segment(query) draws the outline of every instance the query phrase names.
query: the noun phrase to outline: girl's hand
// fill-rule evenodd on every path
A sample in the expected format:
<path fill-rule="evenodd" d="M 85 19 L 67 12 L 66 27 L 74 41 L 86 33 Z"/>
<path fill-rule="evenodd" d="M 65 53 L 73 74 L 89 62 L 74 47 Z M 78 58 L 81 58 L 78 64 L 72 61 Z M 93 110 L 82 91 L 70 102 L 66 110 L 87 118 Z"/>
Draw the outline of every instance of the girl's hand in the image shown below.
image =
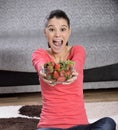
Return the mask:
<path fill-rule="evenodd" d="M 67 85 L 65 84 L 70 84 L 76 80 L 78 75 L 78 74 L 79 73 L 74 70 L 72 74 L 72 77 L 66 81 L 62 83 L 64 84 Z"/>
<path fill-rule="evenodd" d="M 39 75 L 43 80 L 45 82 L 49 85 L 52 86 L 56 85 L 53 81 L 46 79 L 46 74 L 45 74 L 43 66 L 42 67 L 42 68 L 39 73 Z"/>

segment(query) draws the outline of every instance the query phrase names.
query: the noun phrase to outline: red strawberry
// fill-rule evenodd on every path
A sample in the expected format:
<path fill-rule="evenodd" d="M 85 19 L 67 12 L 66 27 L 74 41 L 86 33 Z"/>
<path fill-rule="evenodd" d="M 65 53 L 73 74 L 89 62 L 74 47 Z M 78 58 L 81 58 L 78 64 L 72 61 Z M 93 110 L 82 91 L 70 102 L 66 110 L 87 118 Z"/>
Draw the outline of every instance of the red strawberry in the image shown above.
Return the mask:
<path fill-rule="evenodd" d="M 66 79 L 69 79 L 72 73 L 69 69 L 68 71 L 66 71 L 65 75 Z"/>
<path fill-rule="evenodd" d="M 60 76 L 65 76 L 65 72 L 66 74 L 65 70 L 61 70 L 60 72 Z"/>
<path fill-rule="evenodd" d="M 55 66 L 55 62 L 51 61 L 51 64 L 50 64 L 53 68 Z"/>
<path fill-rule="evenodd" d="M 69 60 L 68 60 L 65 62 L 66 70 L 70 70 L 68 69 L 72 70 L 74 66 L 74 62 Z"/>
<path fill-rule="evenodd" d="M 53 74 L 53 78 L 55 79 L 58 79 L 59 75 L 58 71 L 55 70 Z"/>
<path fill-rule="evenodd" d="M 55 65 L 55 70 L 59 70 L 60 68 L 60 64 L 58 63 L 56 64 Z"/>
<path fill-rule="evenodd" d="M 58 77 L 57 81 L 59 82 L 63 82 L 67 80 L 66 79 L 63 75 L 63 77 L 61 76 L 62 77 Z"/>
<path fill-rule="evenodd" d="M 72 69 L 72 64 L 68 64 L 67 67 L 69 69 L 67 70 Z"/>

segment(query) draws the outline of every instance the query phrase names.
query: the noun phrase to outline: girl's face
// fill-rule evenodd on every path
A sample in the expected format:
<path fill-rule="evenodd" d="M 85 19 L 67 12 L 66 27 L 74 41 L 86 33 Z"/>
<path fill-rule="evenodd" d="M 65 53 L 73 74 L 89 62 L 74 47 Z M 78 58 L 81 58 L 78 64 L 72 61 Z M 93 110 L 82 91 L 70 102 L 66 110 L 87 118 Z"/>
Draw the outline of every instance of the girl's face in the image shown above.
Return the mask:
<path fill-rule="evenodd" d="M 48 41 L 49 45 L 54 53 L 59 53 L 63 51 L 64 51 L 66 45 L 68 41 L 70 34 L 70 29 L 68 25 L 66 20 L 62 18 L 58 18 L 54 17 L 55 18 L 50 19 L 48 22 L 46 27 L 44 31 L 46 37 Z"/>

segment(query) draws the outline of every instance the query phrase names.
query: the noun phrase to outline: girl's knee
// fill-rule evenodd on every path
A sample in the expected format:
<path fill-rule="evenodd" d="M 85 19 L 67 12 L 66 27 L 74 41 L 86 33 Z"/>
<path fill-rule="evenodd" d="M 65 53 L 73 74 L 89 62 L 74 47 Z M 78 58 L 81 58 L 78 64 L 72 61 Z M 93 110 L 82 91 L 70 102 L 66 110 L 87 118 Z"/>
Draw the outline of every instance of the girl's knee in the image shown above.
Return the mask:
<path fill-rule="evenodd" d="M 108 117 L 103 118 L 105 119 L 107 123 L 109 123 L 113 125 L 117 125 L 116 124 L 115 122 L 112 118 Z"/>
<path fill-rule="evenodd" d="M 106 117 L 102 118 L 102 119 L 104 123 L 103 124 L 104 130 L 115 130 L 116 128 L 116 124 L 114 120 L 112 118 L 108 117 Z"/>
<path fill-rule="evenodd" d="M 105 118 L 102 118 L 95 122 L 90 126 L 91 128 L 91 130 L 116 130 L 116 124 L 114 120 L 112 118 L 108 117 L 103 117 Z"/>

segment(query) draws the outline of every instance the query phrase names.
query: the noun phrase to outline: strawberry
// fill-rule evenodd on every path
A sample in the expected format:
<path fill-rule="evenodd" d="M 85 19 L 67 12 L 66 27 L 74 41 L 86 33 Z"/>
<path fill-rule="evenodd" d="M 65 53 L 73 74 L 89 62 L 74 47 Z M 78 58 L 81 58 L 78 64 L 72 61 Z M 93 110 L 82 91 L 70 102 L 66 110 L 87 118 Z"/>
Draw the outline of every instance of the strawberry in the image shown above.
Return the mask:
<path fill-rule="evenodd" d="M 57 64 L 55 64 L 54 68 L 56 69 L 54 70 L 59 70 L 60 68 L 60 64 L 58 62 Z"/>
<path fill-rule="evenodd" d="M 50 64 L 54 69 L 55 64 L 56 63 L 52 61 L 51 60 Z"/>
<path fill-rule="evenodd" d="M 66 79 L 69 79 L 72 73 L 70 70 L 67 70 L 65 74 Z"/>
<path fill-rule="evenodd" d="M 60 76 L 65 76 L 65 72 L 66 74 L 65 70 L 62 70 L 59 72 Z"/>
<path fill-rule="evenodd" d="M 47 62 L 49 63 L 45 63 L 44 66 L 45 73 L 52 73 L 54 70 L 53 66 L 54 68 L 54 62 Z"/>
<path fill-rule="evenodd" d="M 71 70 L 72 68 L 72 64 L 67 64 L 67 70 Z"/>
<path fill-rule="evenodd" d="M 56 69 L 53 73 L 53 78 L 57 80 L 59 76 L 58 70 L 57 72 Z"/>

